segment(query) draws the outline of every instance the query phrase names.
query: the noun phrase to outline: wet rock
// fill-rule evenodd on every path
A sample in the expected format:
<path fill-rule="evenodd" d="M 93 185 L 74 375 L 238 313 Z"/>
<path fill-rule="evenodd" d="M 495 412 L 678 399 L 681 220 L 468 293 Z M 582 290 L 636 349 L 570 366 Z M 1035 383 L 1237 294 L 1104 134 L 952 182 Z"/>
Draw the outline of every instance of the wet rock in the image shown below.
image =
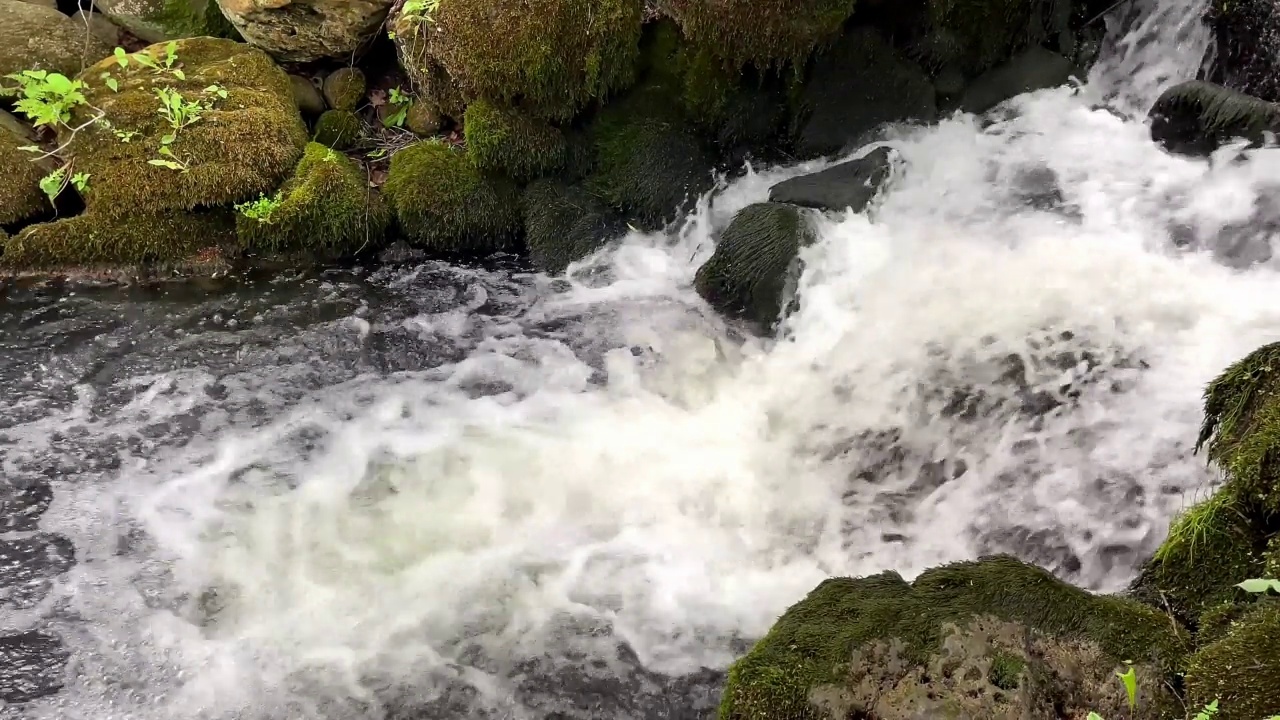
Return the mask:
<path fill-rule="evenodd" d="M 1280 6 L 1273 0 L 1213 0 L 1206 16 L 1216 41 L 1216 51 L 1208 79 L 1216 83 L 1270 102 L 1280 101 Z"/>
<path fill-rule="evenodd" d="M 891 170 L 891 150 L 881 146 L 861 158 L 843 163 L 814 174 L 794 178 L 774 185 L 770 190 L 769 201 L 825 210 L 836 211 L 850 210 L 857 213 L 865 209 L 888 178 Z"/>
<path fill-rule="evenodd" d="M 816 60 L 811 76 L 799 98 L 799 112 L 793 123 L 798 130 L 795 145 L 796 154 L 804 159 L 837 153 L 866 141 L 871 133 L 884 124 L 911 120 L 930 122 L 936 118 L 936 92 L 923 70 L 901 57 L 885 39 L 871 29 L 861 28 L 850 32 Z"/>
<path fill-rule="evenodd" d="M 1280 132 L 1280 106 L 1215 84 L 1202 81 L 1188 81 L 1164 90 L 1150 111 L 1151 137 L 1171 152 L 1196 155 L 1209 154 L 1226 142 L 1240 138 L 1259 144 L 1266 134 Z"/>
<path fill-rule="evenodd" d="M 27 537 L 0 541 L 0 597 L 19 608 L 30 607 L 45 597 L 49 588 L 49 580 L 67 571 L 75 562 L 75 551 L 69 539 L 62 536 L 46 533 L 40 533 Z"/>
<path fill-rule="evenodd" d="M 214 0 L 94 0 L 93 7 L 113 23 L 146 42 L 153 43 L 176 39 L 204 36 L 234 38 L 234 31 Z"/>
<path fill-rule="evenodd" d="M 39 479 L 25 482 L 0 481 L 0 532 L 24 532 L 34 530 L 40 516 L 47 510 L 53 499 L 52 487 L 47 480 Z"/>
<path fill-rule="evenodd" d="M 55 9 L 16 0 L 0 0 L 0 76 L 31 69 L 40 69 L 59 73 L 72 77 L 83 68 L 109 55 L 112 49 L 91 34 L 87 38 L 84 26 Z"/>
<path fill-rule="evenodd" d="M 1010 98 L 1025 93 L 1066 84 L 1075 70 L 1071 61 L 1059 54 L 1037 46 L 1023 51 L 1005 63 L 990 70 L 975 79 L 964 91 L 960 108 L 966 112 L 978 114 L 986 111 Z"/>
<path fill-rule="evenodd" d="M 584 258 L 624 231 L 625 225 L 620 218 L 594 196 L 577 186 L 566 186 L 554 180 L 544 179 L 533 182 L 524 192 L 523 201 L 525 208 L 525 232 L 531 258 L 538 267 L 549 274 L 561 274 L 570 263 Z"/>
<path fill-rule="evenodd" d="M 362 47 L 382 25 L 394 0 L 217 0 L 226 17 L 247 41 L 282 61 L 307 62 L 328 58 L 346 59 Z"/>
<path fill-rule="evenodd" d="M 70 655 L 57 636 L 39 631 L 28 631 L 15 634 L 0 636 L 0 700 L 10 703 L 24 702 L 48 695 L 60 689 L 63 684 L 63 670 Z"/>

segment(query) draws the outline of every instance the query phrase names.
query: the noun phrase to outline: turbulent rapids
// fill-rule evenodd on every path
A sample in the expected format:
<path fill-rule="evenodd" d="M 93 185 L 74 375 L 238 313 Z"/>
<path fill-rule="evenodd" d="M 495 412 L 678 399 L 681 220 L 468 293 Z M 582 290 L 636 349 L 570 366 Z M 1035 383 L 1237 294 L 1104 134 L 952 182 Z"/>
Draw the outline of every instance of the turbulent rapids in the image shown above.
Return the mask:
<path fill-rule="evenodd" d="M 864 213 L 815 216 L 818 242 L 803 250 L 796 308 L 773 339 L 754 338 L 716 316 L 692 290 L 693 277 L 735 211 L 766 198 L 773 183 L 831 165 L 836 159 L 760 169 L 723 182 L 667 233 L 634 232 L 553 279 L 499 257 L 479 267 L 435 264 L 135 290 L 12 290 L 0 314 L 3 475 L 0 554 L 4 575 L 0 678 L 10 690 L 4 720 L 368 720 L 424 718 L 700 718 L 713 716 L 724 669 L 788 607 L 826 577 L 896 570 L 909 577 L 937 563 L 1007 551 L 1091 590 L 1120 590 L 1163 537 L 1172 514 L 1209 491 L 1214 475 L 1193 452 L 1204 384 L 1225 366 L 1277 335 L 1280 285 L 1266 201 L 1280 172 L 1277 150 L 1226 148 L 1207 160 L 1169 155 L 1151 141 L 1144 114 L 1164 87 L 1195 75 L 1209 45 L 1197 2 L 1163 0 L 1113 19 L 1102 59 L 1079 85 L 1022 95 L 984 118 L 960 113 L 929 127 L 896 127 L 875 144 L 893 148 L 896 168 L 883 195 Z"/>

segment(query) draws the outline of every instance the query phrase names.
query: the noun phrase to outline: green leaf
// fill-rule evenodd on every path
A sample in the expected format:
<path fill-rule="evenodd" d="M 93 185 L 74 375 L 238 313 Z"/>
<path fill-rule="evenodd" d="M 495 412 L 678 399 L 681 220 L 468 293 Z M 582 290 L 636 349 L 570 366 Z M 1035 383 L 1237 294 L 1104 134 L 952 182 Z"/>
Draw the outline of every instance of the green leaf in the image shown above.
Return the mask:
<path fill-rule="evenodd" d="M 59 73 L 51 73 L 45 78 L 45 82 L 51 91 L 57 94 L 64 95 L 71 92 L 75 87 L 70 79 Z"/>
<path fill-rule="evenodd" d="M 37 146 L 33 145 L 29 145 L 25 146 L 21 146 L 16 149 L 25 152 L 38 153 L 42 152 L 41 148 Z"/>
<path fill-rule="evenodd" d="M 140 64 L 154 70 L 159 70 L 158 66 L 150 57 L 142 53 L 131 56 L 132 58 Z"/>
<path fill-rule="evenodd" d="M 1137 689 L 1136 670 L 1133 666 L 1129 666 L 1128 670 L 1124 673 L 1115 673 L 1121 680 L 1126 690 L 1129 704 L 1131 711 L 1136 709 Z"/>
<path fill-rule="evenodd" d="M 163 156 L 171 157 L 177 159 L 172 150 L 167 146 L 160 147 L 158 152 Z"/>
<path fill-rule="evenodd" d="M 89 183 L 90 177 L 89 173 L 80 172 L 75 174 L 71 179 L 71 182 L 79 192 L 83 193 L 87 191 Z"/>
<path fill-rule="evenodd" d="M 1090 712 L 1087 717 L 1087 720 L 1105 720 L 1102 716 L 1095 712 Z"/>
<path fill-rule="evenodd" d="M 114 92 L 119 92 L 119 87 L 118 82 L 114 78 L 108 77 L 105 81 L 106 86 Z"/>
<path fill-rule="evenodd" d="M 162 137 L 160 141 L 162 145 L 166 146 L 172 144 L 176 140 L 176 136 L 173 134 L 167 134 Z"/>
<path fill-rule="evenodd" d="M 1264 593 L 1270 590 L 1280 593 L 1280 580 L 1256 578 L 1247 580 L 1237 584 L 1236 587 L 1250 593 Z"/>
<path fill-rule="evenodd" d="M 65 169 L 60 168 L 50 173 L 40 180 L 39 186 L 49 199 L 51 203 L 55 201 L 65 184 Z"/>
<path fill-rule="evenodd" d="M 177 171 L 185 172 L 188 170 L 182 165 L 172 161 L 160 159 L 148 159 L 148 164 L 165 168 Z"/>
<path fill-rule="evenodd" d="M 114 50 L 113 53 L 117 62 L 121 68 L 127 67 L 129 62 L 129 57 L 126 51 L 121 47 L 117 46 Z"/>
<path fill-rule="evenodd" d="M 175 68 L 171 72 L 180 80 L 186 80 L 185 73 L 180 69 Z"/>

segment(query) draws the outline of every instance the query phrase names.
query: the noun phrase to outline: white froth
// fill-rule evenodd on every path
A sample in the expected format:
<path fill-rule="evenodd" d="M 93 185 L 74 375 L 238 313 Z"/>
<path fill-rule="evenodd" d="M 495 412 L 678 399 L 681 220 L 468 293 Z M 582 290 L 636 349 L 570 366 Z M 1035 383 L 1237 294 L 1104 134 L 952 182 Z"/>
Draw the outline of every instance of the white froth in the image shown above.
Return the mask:
<path fill-rule="evenodd" d="M 1171 516 L 1211 475 L 1191 453 L 1203 384 L 1226 364 L 1277 335 L 1279 282 L 1274 261 L 1233 270 L 1213 241 L 1222 228 L 1246 222 L 1280 166 L 1277 150 L 1225 151 L 1210 161 L 1171 157 L 1152 144 L 1140 114 L 1167 82 L 1194 75 L 1206 40 L 1193 21 L 1203 3 L 1163 0 L 1082 87 L 1044 91 L 1017 99 L 995 126 L 965 115 L 887 138 L 904 163 L 886 196 L 865 215 L 814 217 L 821 241 L 805 251 L 800 304 L 777 343 L 739 339 L 709 313 L 689 285 L 734 211 L 765 198 L 772 183 L 828 164 L 756 171 L 709 196 L 677 233 L 633 235 L 575 267 L 573 283 L 538 282 L 541 297 L 522 321 L 471 315 L 486 301 L 479 287 L 461 310 L 412 317 L 404 327 L 424 337 L 482 336 L 467 358 L 443 369 L 361 378 L 314 393 L 262 426 L 230 430 L 145 459 L 128 457 L 110 483 L 63 485 L 44 525 L 74 538 L 82 560 L 63 582 L 61 601 L 85 619 L 64 628 L 80 662 L 65 693 L 32 705 L 33 717 L 74 719 L 231 717 L 240 708 L 289 708 L 301 720 L 324 717 L 295 686 L 312 672 L 336 695 L 371 698 L 358 679 L 378 672 L 409 680 L 456 662 L 460 639 L 470 636 L 496 655 L 528 651 L 560 614 L 606 618 L 652 668 L 676 672 L 730 661 L 729 637 L 759 637 L 780 612 L 827 576 L 897 570 L 908 576 L 937 563 L 974 557 L 1006 529 L 1048 530 L 1082 561 L 1073 578 L 1096 589 L 1117 590 L 1131 577 L 1134 563 L 1107 564 L 1107 547 L 1154 548 Z M 1062 346 L 1113 362 L 1141 359 L 1146 369 L 1117 370 L 1083 391 L 1075 408 L 1037 421 L 1008 413 L 968 424 L 940 413 L 925 391 L 939 377 L 988 377 L 987 364 L 1066 330 Z M 157 379 L 110 423 L 117 428 L 189 409 L 213 378 L 194 371 Z M 919 458 L 870 482 L 854 478 L 868 460 L 845 450 L 866 433 L 895 429 Z M 1037 210 L 1014 202 L 1023 170 L 1052 169 L 1068 212 Z M 572 317 L 604 354 L 594 366 L 559 339 L 528 333 L 524 322 Z M 912 490 L 922 462 L 963 459 L 968 472 L 938 487 Z M 146 529 L 147 547 L 124 557 L 114 551 L 126 519 Z M 370 323 L 355 316 L 332 331 L 368 338 Z M 202 613 L 191 599 L 216 587 L 218 612 Z M 1196 245 L 1180 249 L 1171 239 L 1176 225 L 1191 228 Z M 500 385 L 506 392 L 476 398 L 476 383 Z M 502 679 L 470 670 L 472 679 L 501 690 Z M 1110 97 L 1125 116 L 1091 106 Z M 300 451 L 300 434 L 317 439 Z"/>

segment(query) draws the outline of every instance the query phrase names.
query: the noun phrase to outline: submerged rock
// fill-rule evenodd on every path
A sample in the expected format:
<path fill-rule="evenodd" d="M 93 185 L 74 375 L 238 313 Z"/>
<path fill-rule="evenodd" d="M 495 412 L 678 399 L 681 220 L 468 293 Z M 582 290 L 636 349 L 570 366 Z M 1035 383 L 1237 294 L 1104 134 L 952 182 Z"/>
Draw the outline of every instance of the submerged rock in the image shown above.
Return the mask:
<path fill-rule="evenodd" d="M 216 0 L 94 0 L 93 7 L 113 23 L 146 42 L 154 43 L 168 40 L 201 36 L 235 38 L 235 31 L 223 14 Z"/>
<path fill-rule="evenodd" d="M 894 720 L 942 717 L 961 717 L 1018 720 L 1081 717 L 1093 710 L 1107 717 L 1156 718 L 1183 708 L 1168 685 L 1188 651 L 1188 635 L 1163 614 L 1136 601 L 1091 594 L 1060 581 L 1045 571 L 1004 555 L 928 569 L 910 585 L 894 572 L 861 578 L 836 578 L 825 581 L 782 616 L 763 639 L 731 667 L 719 715 L 722 720 L 841 720 L 859 717 Z M 1132 660 L 1137 676 L 1136 714 L 1130 715 L 1125 689 L 1115 678 Z"/>
<path fill-rule="evenodd" d="M 1216 51 L 1208 79 L 1227 87 L 1272 102 L 1280 101 L 1280 6 L 1273 0 L 1212 0 L 1207 19 L 1216 39 Z"/>
<path fill-rule="evenodd" d="M 800 158 L 810 158 L 837 153 L 866 141 L 868 135 L 883 124 L 911 120 L 930 122 L 936 118 L 935 90 L 923 70 L 899 56 L 890 44 L 872 29 L 860 28 L 850 32 L 816 60 L 811 77 L 800 94 L 795 149 Z"/>
<path fill-rule="evenodd" d="M 1208 154 L 1224 143 L 1239 138 L 1259 143 L 1266 134 L 1280 132 L 1280 106 L 1215 84 L 1202 81 L 1188 81 L 1164 90 L 1150 111 L 1152 138 L 1172 152 L 1191 154 Z"/>
<path fill-rule="evenodd" d="M 394 0 L 217 0 L 225 16 L 247 41 L 283 61 L 294 62 L 307 62 L 328 58 L 346 59 L 361 49 L 381 27 Z"/>
<path fill-rule="evenodd" d="M 37 69 L 60 73 L 69 77 L 76 75 L 83 68 L 109 55 L 112 49 L 91 33 L 86 33 L 85 26 L 55 9 L 16 0 L 0 0 L 0 76 L 31 69 Z"/>
<path fill-rule="evenodd" d="M 700 295 L 719 312 L 734 317 L 740 317 L 764 327 L 772 327 L 778 320 L 788 285 L 797 274 L 795 265 L 800 248 L 812 241 L 813 235 L 800 210 L 793 206 L 774 203 L 759 203 L 741 209 L 720 236 L 714 254 L 696 273 L 695 286 Z"/>
<path fill-rule="evenodd" d="M 986 72 L 974 80 L 962 94 L 961 109 L 970 113 L 982 113 L 1015 96 L 1025 93 L 1066 84 L 1075 70 L 1073 63 L 1060 54 L 1035 46 L 1022 52 L 1007 62 Z"/>
<path fill-rule="evenodd" d="M 880 147 L 861 158 L 839 164 L 820 172 L 786 180 L 770 188 L 769 201 L 817 209 L 835 211 L 850 210 L 855 213 L 862 212 L 876 195 L 883 184 L 888 178 L 892 167 L 890 148 Z"/>
<path fill-rule="evenodd" d="M 594 196 L 578 186 L 567 186 L 555 180 L 543 179 L 534 182 L 524 192 L 525 233 L 531 258 L 537 267 L 550 274 L 561 274 L 570 263 L 586 257 L 626 229 L 620 218 Z"/>

